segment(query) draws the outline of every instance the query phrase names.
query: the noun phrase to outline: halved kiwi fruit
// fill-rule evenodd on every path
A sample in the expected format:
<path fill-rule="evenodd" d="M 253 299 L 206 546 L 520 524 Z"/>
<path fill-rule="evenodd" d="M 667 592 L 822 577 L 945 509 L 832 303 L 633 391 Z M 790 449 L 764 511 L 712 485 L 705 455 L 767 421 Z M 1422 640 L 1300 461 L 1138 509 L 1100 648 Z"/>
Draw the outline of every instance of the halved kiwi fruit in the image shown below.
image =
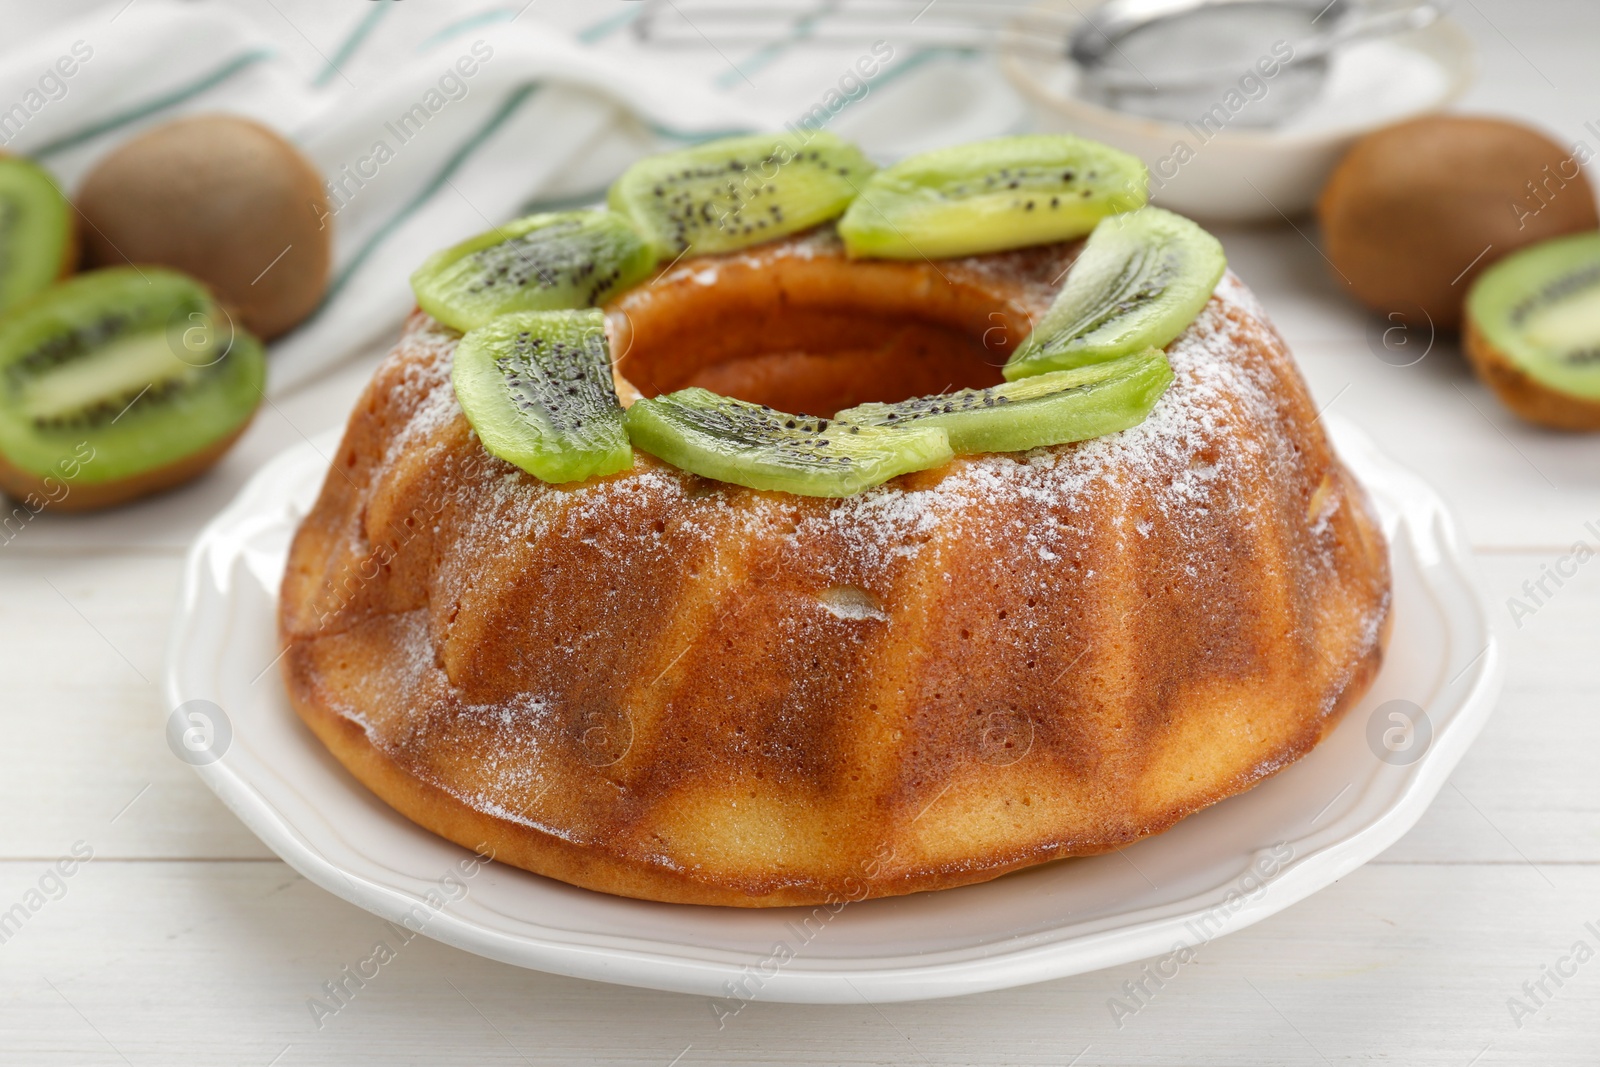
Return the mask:
<path fill-rule="evenodd" d="M 242 431 L 261 401 L 266 371 L 261 344 L 234 326 L 200 283 L 175 272 L 146 267 L 109 269 L 80 275 L 44 292 L 0 320 L 0 487 L 20 498 L 38 492 L 59 509 L 78 510 L 122 502 L 185 481 L 211 465 Z"/>
<path fill-rule="evenodd" d="M 455 350 L 452 379 L 459 403 L 487 451 L 550 483 L 564 483 L 615 473 L 632 466 L 632 454 L 613 380 L 603 312 L 590 309 L 522 312 L 502 316 L 464 336 Z"/>
<path fill-rule="evenodd" d="M 8 309 L 69 273 L 76 262 L 77 250 L 73 210 L 49 174 L 31 161 L 17 157 L 0 158 L 0 313 Z"/>
<path fill-rule="evenodd" d="M 646 276 L 656 263 L 656 252 L 621 215 L 606 211 L 573 211 L 529 216 L 508 223 L 432 255 L 410 278 L 421 308 L 440 321 L 462 331 L 479 328 L 498 315 L 521 311 L 582 308 L 597 305 Z"/>
<path fill-rule="evenodd" d="M 1033 376 L 991 387 L 920 397 L 892 404 L 868 403 L 838 412 L 838 421 L 880 427 L 933 426 L 946 430 L 952 450 L 957 454 L 1017 451 L 1090 439 L 1135 426 L 1143 422 L 1174 376 L 1163 352 L 1155 348 L 1107 362 Z"/>
<path fill-rule="evenodd" d="M 999 138 L 925 152 L 878 171 L 868 180 L 839 223 L 839 232 L 851 256 L 910 259 L 971 255 L 1066 240 L 1088 233 L 1105 216 L 1136 209 L 1147 202 L 1147 170 L 1138 158 L 1094 142 L 1066 135 L 1034 134 Z"/>
<path fill-rule="evenodd" d="M 631 166 L 612 186 L 607 199 L 612 209 L 628 217 L 665 258 L 690 250 L 698 254 L 732 251 L 803 230 L 838 217 L 876 167 L 853 145 L 824 130 L 733 137 L 647 158 Z"/>
<path fill-rule="evenodd" d="M 1502 259 L 1479 277 L 1466 300 L 1465 349 L 1476 370 L 1512 410 L 1531 421 L 1556 428 L 1579 430 L 1600 429 L 1600 233 L 1592 232 L 1542 242 Z"/>
<path fill-rule="evenodd" d="M 935 427 L 877 428 L 783 412 L 692 387 L 662 396 L 638 400 L 626 410 L 628 433 L 637 446 L 680 468 L 702 476 L 752 488 L 821 497 L 846 497 L 902 474 L 943 465 L 953 457 L 945 430 Z"/>
<path fill-rule="evenodd" d="M 1182 333 L 1204 308 L 1226 268 L 1226 257 L 1219 241 L 1190 220 L 1158 208 L 1149 207 L 1105 219 L 1096 226 L 1051 307 L 1010 358 L 1002 373 L 1009 380 L 1113 359 L 1152 347 L 1162 348 Z"/>

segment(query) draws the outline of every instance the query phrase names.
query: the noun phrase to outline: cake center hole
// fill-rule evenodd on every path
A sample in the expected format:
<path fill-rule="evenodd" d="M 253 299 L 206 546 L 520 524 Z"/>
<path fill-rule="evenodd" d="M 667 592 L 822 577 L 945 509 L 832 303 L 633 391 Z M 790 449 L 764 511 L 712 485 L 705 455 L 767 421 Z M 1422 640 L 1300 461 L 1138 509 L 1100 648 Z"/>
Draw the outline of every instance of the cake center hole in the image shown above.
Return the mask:
<path fill-rule="evenodd" d="M 863 402 L 884 402 L 1001 383 L 1005 358 L 1028 331 L 1028 313 L 1004 288 L 968 278 L 953 282 L 926 264 L 819 259 L 781 259 L 759 266 L 739 260 L 719 260 L 716 268 L 671 276 L 631 292 L 607 308 L 613 350 L 620 372 L 644 395 L 653 396 L 692 386 L 785 411 L 824 416 Z"/>

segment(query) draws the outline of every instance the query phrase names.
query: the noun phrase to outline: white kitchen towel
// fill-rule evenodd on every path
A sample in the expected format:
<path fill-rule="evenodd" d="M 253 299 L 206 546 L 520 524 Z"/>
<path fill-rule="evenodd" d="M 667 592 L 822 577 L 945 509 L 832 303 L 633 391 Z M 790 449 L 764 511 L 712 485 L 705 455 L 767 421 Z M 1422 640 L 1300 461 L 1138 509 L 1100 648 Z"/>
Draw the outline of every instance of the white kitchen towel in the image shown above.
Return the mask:
<path fill-rule="evenodd" d="M 407 276 L 430 252 L 530 210 L 595 202 L 622 167 L 645 153 L 725 134 L 800 123 L 835 126 L 881 157 L 1016 128 L 1023 110 L 977 49 L 920 48 L 886 39 L 825 47 L 797 46 L 815 19 L 798 18 L 768 45 L 748 50 L 651 48 L 627 30 L 644 6 L 634 0 L 444 4 L 310 0 L 120 0 L 35 29 L 27 41 L 0 54 L 0 145 L 49 166 L 70 194 L 87 168 L 123 138 L 184 113 L 225 111 L 243 114 L 277 128 L 301 147 L 327 178 L 335 265 L 328 294 L 312 318 L 271 346 L 269 396 L 289 392 L 393 334 L 413 302 Z"/>

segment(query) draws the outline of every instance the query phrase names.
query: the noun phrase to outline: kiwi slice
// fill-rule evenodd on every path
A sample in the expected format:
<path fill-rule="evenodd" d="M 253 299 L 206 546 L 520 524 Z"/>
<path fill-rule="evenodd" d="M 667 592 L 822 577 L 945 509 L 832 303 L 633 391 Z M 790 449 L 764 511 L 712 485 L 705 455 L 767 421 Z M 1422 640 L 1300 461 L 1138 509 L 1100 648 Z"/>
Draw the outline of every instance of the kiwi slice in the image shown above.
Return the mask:
<path fill-rule="evenodd" d="M 1536 422 L 1568 429 L 1600 429 L 1600 233 L 1592 232 L 1546 241 L 1510 255 L 1485 271 L 1472 287 L 1466 302 L 1466 348 L 1476 367 L 1514 410 Z"/>
<path fill-rule="evenodd" d="M 478 235 L 429 257 L 410 278 L 420 306 L 436 319 L 463 332 L 481 327 L 498 315 L 522 311 L 582 308 L 597 305 L 646 276 L 657 262 L 654 250 L 621 215 L 603 211 L 571 211 L 528 216 Z"/>
<path fill-rule="evenodd" d="M 875 167 L 855 146 L 824 130 L 734 137 L 644 159 L 627 170 L 612 186 L 607 199 L 612 209 L 626 216 L 669 258 L 690 249 L 696 253 L 726 252 L 773 239 L 831 220 L 843 212 Z"/>
<path fill-rule="evenodd" d="M 1147 171 L 1140 159 L 1098 143 L 1067 135 L 1037 134 L 1004 137 L 935 150 L 908 158 L 871 176 L 838 225 L 850 256 L 909 259 L 971 255 L 1066 240 L 1088 233 L 1106 216 L 1136 209 L 1147 203 Z"/>
<path fill-rule="evenodd" d="M 626 412 L 628 432 L 636 445 L 680 468 L 702 476 L 751 488 L 820 497 L 846 497 L 904 473 L 941 466 L 953 457 L 945 431 L 938 427 L 874 428 L 800 414 L 789 414 L 694 387 L 636 402 Z"/>
<path fill-rule="evenodd" d="M 46 171 L 22 157 L 0 158 L 0 312 L 8 309 L 70 272 L 76 258 L 75 232 L 71 206 Z"/>
<path fill-rule="evenodd" d="M 0 320 L 0 484 L 14 494 L 26 494 L 48 480 L 67 485 L 63 507 L 88 507 L 118 502 L 183 481 L 211 464 L 244 428 L 262 398 L 266 362 L 259 342 L 234 327 L 202 286 L 187 276 L 155 267 L 125 267 L 84 273 L 44 292 Z"/>
<path fill-rule="evenodd" d="M 1162 348 L 1182 333 L 1204 308 L 1226 268 L 1226 257 L 1219 241 L 1190 220 L 1158 208 L 1148 207 L 1104 220 L 1096 226 L 1051 307 L 1010 358 L 1002 373 L 1010 380 L 1117 358 L 1152 347 Z"/>
<path fill-rule="evenodd" d="M 1174 377 L 1163 351 L 1155 348 L 1103 363 L 1038 375 L 992 387 L 920 397 L 892 404 L 868 403 L 838 412 L 837 420 L 874 427 L 935 426 L 945 430 L 955 454 L 1017 451 L 1090 439 L 1141 424 Z"/>
<path fill-rule="evenodd" d="M 632 453 L 613 379 L 603 313 L 596 309 L 521 312 L 498 317 L 487 325 L 466 333 L 455 350 L 452 377 L 458 401 L 486 450 L 546 482 L 565 483 L 613 473 L 632 467 Z"/>

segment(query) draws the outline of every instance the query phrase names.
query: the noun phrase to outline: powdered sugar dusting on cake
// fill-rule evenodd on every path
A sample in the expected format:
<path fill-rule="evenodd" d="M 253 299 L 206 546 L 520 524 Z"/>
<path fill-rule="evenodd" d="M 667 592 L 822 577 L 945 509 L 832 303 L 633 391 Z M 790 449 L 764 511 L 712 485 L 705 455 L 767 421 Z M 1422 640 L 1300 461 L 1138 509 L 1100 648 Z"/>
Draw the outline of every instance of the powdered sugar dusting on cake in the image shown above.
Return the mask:
<path fill-rule="evenodd" d="M 420 314 L 408 335 L 407 344 L 430 358 L 407 358 L 396 368 L 401 376 L 396 392 L 399 397 L 416 397 L 410 416 L 393 436 L 384 457 L 384 464 L 388 465 L 401 455 L 462 414 L 450 381 L 452 362 L 449 358 L 461 334 Z"/>
<path fill-rule="evenodd" d="M 983 541 L 1000 553 L 1017 544 L 1046 566 L 1058 563 L 1086 528 L 1109 529 L 1119 544 L 1145 539 L 1158 527 L 1185 543 L 1203 541 L 1210 511 L 1225 505 L 1236 523 L 1253 526 L 1262 500 L 1232 490 L 1256 468 L 1285 459 L 1278 435 L 1258 431 L 1282 423 L 1282 389 L 1271 360 L 1246 353 L 1281 344 L 1249 292 L 1230 271 L 1196 321 L 1166 349 L 1175 379 L 1145 420 L 1133 428 L 1079 443 L 1018 453 L 960 457 L 936 474 L 908 476 L 845 499 L 823 500 L 765 493 L 709 481 L 641 455 L 629 473 L 576 486 L 552 487 L 480 451 L 454 481 L 456 550 L 450 553 L 435 592 L 454 597 L 481 578 L 474 562 L 536 543 L 554 531 L 577 538 L 620 566 L 629 554 L 644 550 L 662 551 L 662 566 L 681 566 L 699 545 L 716 573 L 729 552 L 737 565 L 745 545 L 774 540 L 825 578 L 843 584 L 892 585 L 891 572 L 944 540 Z M 418 447 L 461 416 L 448 375 L 455 334 L 425 320 L 416 323 L 397 357 L 408 361 L 400 380 L 417 396 L 399 407 L 412 411 L 386 450 L 386 462 Z M 645 514 L 671 517 L 670 529 L 620 532 L 626 519 Z M 1058 521 L 1024 521 L 1020 508 L 993 509 L 997 501 L 1027 502 L 1029 515 L 1055 515 Z M 808 539 L 834 546 L 828 555 L 802 550 Z M 1189 574 L 1215 562 L 1195 560 Z"/>
<path fill-rule="evenodd" d="M 1217 297 L 1167 352 L 1175 379 L 1145 421 L 1130 429 L 1072 445 L 1041 448 L 1022 454 L 1001 454 L 956 460 L 945 477 L 931 488 L 912 491 L 892 483 L 840 501 L 826 515 L 810 520 L 835 525 L 846 540 L 871 550 L 883 560 L 917 553 L 935 528 L 958 534 L 966 518 L 997 500 L 1029 499 L 1057 513 L 1070 512 L 1092 493 L 1150 493 L 1164 523 L 1201 521 L 1228 466 L 1240 463 L 1262 447 L 1253 435 L 1231 433 L 1241 422 L 1268 426 L 1276 420 L 1275 383 L 1266 368 L 1237 360 L 1243 326 L 1228 314 L 1232 308 L 1253 317 L 1246 290 L 1230 273 L 1216 292 Z M 1053 556 L 1050 530 L 1026 529 L 1016 535 L 1038 547 L 1041 560 Z"/>
<path fill-rule="evenodd" d="M 370 451 L 366 495 L 345 494 L 339 536 L 362 537 L 368 509 L 420 491 L 440 500 L 434 535 L 395 565 L 394 602 L 372 597 L 357 606 L 393 667 L 325 698 L 403 767 L 479 811 L 575 842 L 622 847 L 613 831 L 658 801 L 652 789 L 693 788 L 753 768 L 767 772 L 765 793 L 802 785 L 822 797 L 856 788 L 829 782 L 827 740 L 873 724 L 890 685 L 873 690 L 878 659 L 913 662 L 922 675 L 900 679 L 880 715 L 920 739 L 904 757 L 907 776 L 932 737 L 956 754 L 977 716 L 1013 700 L 1028 712 L 1051 705 L 1062 677 L 1085 657 L 1080 637 L 1112 653 L 1150 641 L 1158 675 L 1144 725 L 1166 723 L 1170 679 L 1251 686 L 1263 662 L 1290 676 L 1290 658 L 1260 652 L 1302 643 L 1320 656 L 1317 612 L 1327 593 L 1359 600 L 1358 639 L 1329 641 L 1347 674 L 1368 660 L 1388 603 L 1354 597 L 1323 542 L 1351 535 L 1329 526 L 1331 511 L 1295 511 L 1328 462 L 1286 352 L 1249 291 L 1228 273 L 1201 314 L 1166 350 L 1175 378 L 1141 425 L 1096 439 L 1021 453 L 968 456 L 841 500 L 763 493 L 698 477 L 638 453 L 633 470 L 579 485 L 551 486 L 484 452 L 466 424 L 449 379 L 456 333 L 416 315 L 351 429 Z M 607 729 L 645 708 L 665 714 L 688 694 L 689 738 L 641 715 L 637 768 L 590 761 L 583 739 L 597 723 Z M 1095 723 L 1076 708 L 1115 698 L 1111 687 L 1060 709 L 1073 730 L 1036 735 L 1064 764 L 1084 756 L 1063 738 Z M 1285 601 L 1268 640 L 1249 637 L 1255 591 Z M 885 809 L 927 813 L 936 796 L 900 795 L 902 776 L 882 787 Z M 1079 621 L 1111 601 L 1107 620 L 1133 604 L 1146 618 L 1104 631 Z M 888 650 L 850 676 L 863 688 L 827 687 L 831 671 L 854 670 L 850 649 Z M 837 254 L 828 234 L 794 240 L 780 255 Z M 594 790 L 578 808 L 540 801 L 559 784 Z M 984 691 L 955 684 L 995 662 L 1007 676 Z M 695 679 L 725 680 L 728 691 L 695 698 Z M 938 616 L 951 632 L 927 642 L 919 625 Z M 1236 559 L 1262 582 L 1225 578 Z M 714 283 L 716 264 L 698 261 L 672 270 L 705 271 Z M 648 861 L 669 868 L 680 856 L 666 848 Z M 796 775 L 802 756 L 824 769 Z M 1017 281 L 1020 258 L 997 272 Z M 742 715 L 731 734 L 717 716 Z"/>
<path fill-rule="evenodd" d="M 1217 288 L 1215 298 L 1167 352 L 1175 377 L 1146 420 L 1133 428 L 1077 444 L 958 459 L 930 486 L 909 477 L 838 501 L 801 501 L 792 539 L 825 529 L 849 549 L 838 568 L 880 568 L 919 554 L 939 530 L 954 536 L 995 499 L 1025 499 L 1057 512 L 1070 512 L 1092 494 L 1148 494 L 1159 514 L 1138 521 L 1185 524 L 1203 520 L 1230 466 L 1253 460 L 1263 446 L 1255 435 L 1231 433 L 1241 422 L 1269 426 L 1278 419 L 1275 381 L 1263 362 L 1237 359 L 1240 348 L 1271 332 L 1249 290 L 1229 271 Z M 460 532 L 468 556 L 535 540 L 555 523 L 589 525 L 642 508 L 678 516 L 672 537 L 704 541 L 743 535 L 759 538 L 784 525 L 796 506 L 792 500 L 710 482 L 641 456 L 632 473 L 576 487 L 550 487 L 485 454 L 474 475 L 456 487 L 458 503 L 471 520 Z M 402 388 L 417 392 L 410 419 L 395 433 L 385 459 L 394 459 L 461 415 L 449 378 L 449 354 L 457 335 L 430 322 L 413 326 Z M 1015 530 L 1047 563 L 1057 551 L 1051 529 Z M 795 255 L 837 240 L 825 233 L 789 245 Z M 1130 523 L 1121 536 L 1138 536 L 1141 531 Z"/>

